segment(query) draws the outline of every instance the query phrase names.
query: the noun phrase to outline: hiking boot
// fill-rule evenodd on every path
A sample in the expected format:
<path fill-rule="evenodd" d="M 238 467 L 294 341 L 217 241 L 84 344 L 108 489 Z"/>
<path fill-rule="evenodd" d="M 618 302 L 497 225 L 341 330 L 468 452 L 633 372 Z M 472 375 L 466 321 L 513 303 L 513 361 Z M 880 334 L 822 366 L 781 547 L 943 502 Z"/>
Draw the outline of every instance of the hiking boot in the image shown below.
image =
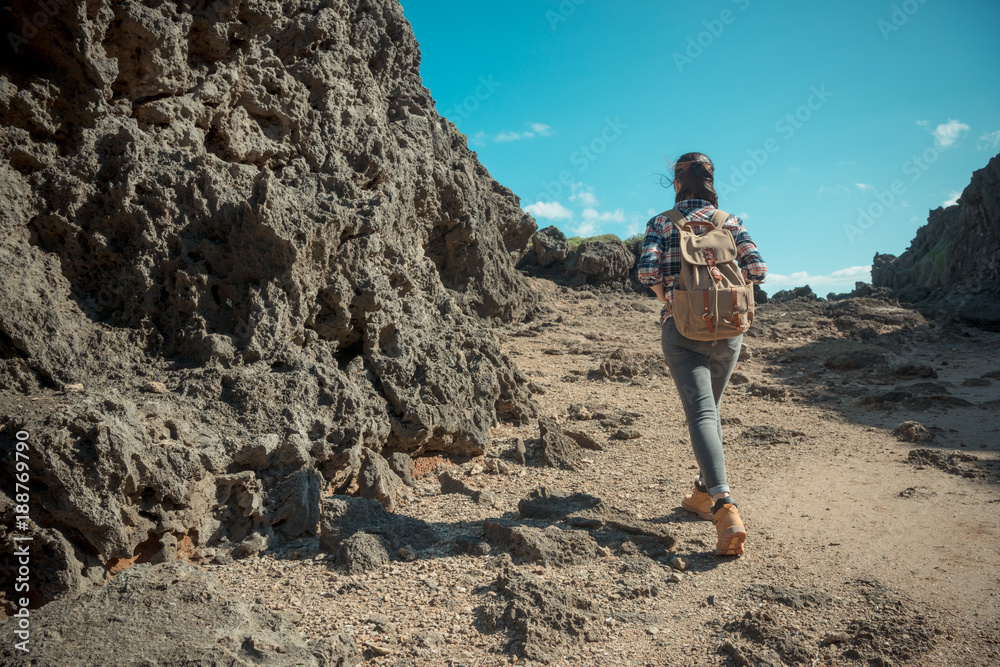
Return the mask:
<path fill-rule="evenodd" d="M 748 536 L 736 505 L 731 502 L 727 502 L 715 508 L 713 519 L 717 529 L 718 538 L 716 555 L 721 556 L 742 555 L 744 551 L 743 544 Z"/>
<path fill-rule="evenodd" d="M 685 495 L 682 502 L 682 507 L 687 510 L 696 514 L 701 518 L 707 520 L 713 520 L 712 507 L 713 503 L 710 495 L 705 491 L 700 489 L 696 482 L 691 492 Z"/>

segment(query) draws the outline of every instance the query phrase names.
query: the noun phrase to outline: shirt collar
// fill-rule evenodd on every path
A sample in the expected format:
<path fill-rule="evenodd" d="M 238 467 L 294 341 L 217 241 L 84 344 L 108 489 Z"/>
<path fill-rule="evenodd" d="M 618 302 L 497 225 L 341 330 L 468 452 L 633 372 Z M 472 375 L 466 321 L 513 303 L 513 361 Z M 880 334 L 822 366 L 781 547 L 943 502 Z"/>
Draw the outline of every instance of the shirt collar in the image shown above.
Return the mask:
<path fill-rule="evenodd" d="M 676 203 L 674 208 L 681 209 L 699 209 L 709 207 L 714 207 L 709 201 L 701 199 L 686 199 Z"/>

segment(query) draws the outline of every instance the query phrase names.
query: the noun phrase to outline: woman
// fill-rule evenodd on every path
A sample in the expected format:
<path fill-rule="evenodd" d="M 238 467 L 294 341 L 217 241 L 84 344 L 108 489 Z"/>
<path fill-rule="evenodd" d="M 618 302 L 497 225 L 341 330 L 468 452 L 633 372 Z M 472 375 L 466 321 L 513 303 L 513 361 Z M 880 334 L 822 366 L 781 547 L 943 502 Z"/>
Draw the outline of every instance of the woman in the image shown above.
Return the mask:
<path fill-rule="evenodd" d="M 716 552 L 719 556 L 743 554 L 746 531 L 726 478 L 719 407 L 722 396 L 739 356 L 742 335 L 714 342 L 690 340 L 679 333 L 671 315 L 672 293 L 680 272 L 680 246 L 677 226 L 663 213 L 648 221 L 639 264 L 639 279 L 653 290 L 663 306 L 660 322 L 663 354 L 682 399 L 694 452 L 700 471 L 693 488 L 683 499 L 682 506 L 704 518 L 715 521 L 718 537 Z M 714 164 L 702 153 L 687 153 L 679 158 L 674 167 L 675 208 L 687 219 L 696 233 L 703 233 L 712 227 L 711 219 L 719 204 L 714 187 Z M 739 218 L 731 214 L 722 226 L 732 234 L 737 246 L 737 261 L 748 282 L 763 283 L 766 276 L 766 265 Z"/>

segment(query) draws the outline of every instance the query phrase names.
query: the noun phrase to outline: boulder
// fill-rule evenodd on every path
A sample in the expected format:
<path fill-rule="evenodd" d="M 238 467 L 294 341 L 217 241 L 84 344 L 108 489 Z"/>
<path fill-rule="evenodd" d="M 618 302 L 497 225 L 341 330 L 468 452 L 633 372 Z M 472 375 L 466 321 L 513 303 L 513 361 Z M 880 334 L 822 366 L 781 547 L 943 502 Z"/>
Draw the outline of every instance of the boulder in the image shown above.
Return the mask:
<path fill-rule="evenodd" d="M 33 523 L 49 532 L 54 572 L 37 572 L 44 602 L 103 581 L 105 569 L 172 555 L 187 539 L 195 548 L 240 546 L 241 553 L 314 529 L 319 490 L 347 485 L 392 507 L 405 490 L 383 454 L 477 455 L 490 445 L 490 427 L 500 418 L 528 422 L 536 412 L 525 378 L 501 349 L 492 325 L 525 321 L 538 313 L 538 298 L 515 268 L 537 226 L 512 192 L 492 178 L 453 123 L 439 116 L 419 74 L 420 48 L 397 0 L 350 3 L 282 2 L 149 3 L 94 1 L 85 12 L 65 8 L 50 16 L 16 58 L 0 58 L 0 269 L 19 279 L 0 281 L 0 391 L 11 406 L 27 395 L 55 400 L 34 410 L 26 401 L 9 427 L 32 434 Z M 18 26 L 38 10 L 32 3 L 13 2 L 7 13 Z M 0 470 L 0 488 L 13 489 L 12 467 Z M 11 456 L 12 439 L 0 440 L 0 456 Z M 15 548 L 8 534 L 0 543 L 0 553 Z"/>
<path fill-rule="evenodd" d="M 565 262 L 565 277 L 573 284 L 589 284 L 596 285 L 611 284 L 620 286 L 627 281 L 635 259 L 632 253 L 619 241 L 588 241 L 581 244 Z"/>
<path fill-rule="evenodd" d="M 532 243 L 535 256 L 535 261 L 540 268 L 547 268 L 557 264 L 561 266 L 571 252 L 565 235 L 555 225 L 536 231 L 532 238 Z"/>

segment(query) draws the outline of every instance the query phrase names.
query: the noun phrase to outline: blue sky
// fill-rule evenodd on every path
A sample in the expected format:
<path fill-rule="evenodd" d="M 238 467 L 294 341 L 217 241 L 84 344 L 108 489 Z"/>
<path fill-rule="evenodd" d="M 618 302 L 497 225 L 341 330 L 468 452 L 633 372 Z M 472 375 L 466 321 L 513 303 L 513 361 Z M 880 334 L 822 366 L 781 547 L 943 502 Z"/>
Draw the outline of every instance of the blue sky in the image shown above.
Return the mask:
<path fill-rule="evenodd" d="M 674 194 L 659 183 L 673 159 L 690 150 L 705 152 L 714 160 L 721 208 L 741 216 L 769 265 L 768 292 L 809 283 L 818 295 L 850 290 L 856 280 L 867 280 L 874 253 L 902 253 L 931 210 L 954 200 L 977 170 L 1000 151 L 1000 57 L 996 42 L 1000 2 L 963 0 L 805 2 L 749 0 L 719 0 L 688 3 L 657 0 L 511 0 L 507 1 L 401 0 L 423 52 L 421 73 L 441 112 L 458 126 L 493 177 L 513 190 L 542 227 L 554 224 L 569 236 L 613 233 L 623 238 L 643 230 L 649 217 L 671 207 Z"/>

